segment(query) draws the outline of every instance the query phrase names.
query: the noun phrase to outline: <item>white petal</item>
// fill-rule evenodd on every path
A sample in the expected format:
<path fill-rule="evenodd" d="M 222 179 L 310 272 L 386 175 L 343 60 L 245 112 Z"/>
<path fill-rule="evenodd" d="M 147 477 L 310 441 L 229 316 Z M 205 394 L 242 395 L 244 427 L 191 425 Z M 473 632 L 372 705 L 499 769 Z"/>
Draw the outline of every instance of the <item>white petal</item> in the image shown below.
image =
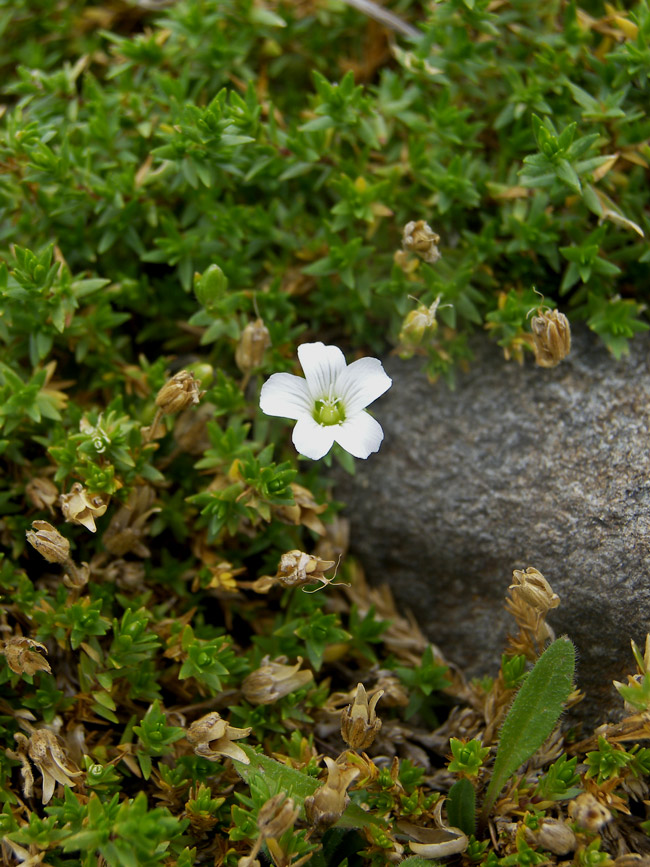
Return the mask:
<path fill-rule="evenodd" d="M 391 387 L 392 381 L 385 372 L 380 361 L 375 358 L 366 357 L 352 363 L 339 375 L 335 387 L 336 397 L 342 401 L 346 416 L 353 416 L 366 407 Z"/>
<path fill-rule="evenodd" d="M 266 415 L 297 419 L 306 414 L 311 414 L 313 407 L 313 401 L 310 397 L 306 382 L 303 378 L 287 373 L 275 373 L 263 385 L 260 394 L 260 407 Z"/>
<path fill-rule="evenodd" d="M 294 428 L 292 438 L 294 444 L 299 453 L 314 460 L 320 459 L 330 450 L 335 438 L 335 432 L 339 430 L 341 426 L 334 425 L 324 426 L 319 424 L 309 416 L 300 418 Z"/>
<path fill-rule="evenodd" d="M 365 459 L 372 453 L 378 451 L 384 436 L 383 431 L 379 423 L 365 411 L 362 411 L 347 419 L 343 424 L 331 427 L 335 434 L 335 440 L 353 456 Z"/>
<path fill-rule="evenodd" d="M 331 396 L 331 391 L 339 375 L 345 370 L 346 364 L 342 351 L 337 346 L 327 346 L 321 342 L 301 344 L 297 350 L 299 359 L 306 378 L 308 388 L 314 400 L 320 399 Z"/>

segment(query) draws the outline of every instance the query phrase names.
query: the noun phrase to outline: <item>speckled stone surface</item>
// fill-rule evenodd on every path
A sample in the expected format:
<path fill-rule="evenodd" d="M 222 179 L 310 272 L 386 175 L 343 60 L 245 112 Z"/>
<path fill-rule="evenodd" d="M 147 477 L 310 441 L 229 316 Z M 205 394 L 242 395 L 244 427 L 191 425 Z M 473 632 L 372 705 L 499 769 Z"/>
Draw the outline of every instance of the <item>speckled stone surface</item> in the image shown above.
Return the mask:
<path fill-rule="evenodd" d="M 524 367 L 504 361 L 500 349 L 481 336 L 474 345 L 476 357 L 469 373 L 461 373 L 453 393 L 443 382 L 431 386 L 420 371 L 421 362 L 389 359 L 386 366 L 394 387 L 371 408 L 386 432 L 381 452 L 358 464 L 356 477 L 338 476 L 334 494 L 345 502 L 352 525 L 353 551 L 360 557 L 372 582 L 388 580 L 399 600 L 412 609 L 431 639 L 472 675 L 495 673 L 510 620 L 502 606 L 513 569 L 533 566 L 541 571 L 561 598 L 563 604 L 548 617 L 557 634 L 567 633 L 578 647 L 578 683 L 589 695 L 582 714 L 595 719 L 621 710 L 621 702 L 610 681 L 633 671 L 630 637 L 642 644 L 650 627 L 650 338 L 644 334 L 634 340 L 628 357 L 616 363 L 593 334 L 575 332 L 571 356 L 555 369 L 543 370 L 528 359 Z"/>

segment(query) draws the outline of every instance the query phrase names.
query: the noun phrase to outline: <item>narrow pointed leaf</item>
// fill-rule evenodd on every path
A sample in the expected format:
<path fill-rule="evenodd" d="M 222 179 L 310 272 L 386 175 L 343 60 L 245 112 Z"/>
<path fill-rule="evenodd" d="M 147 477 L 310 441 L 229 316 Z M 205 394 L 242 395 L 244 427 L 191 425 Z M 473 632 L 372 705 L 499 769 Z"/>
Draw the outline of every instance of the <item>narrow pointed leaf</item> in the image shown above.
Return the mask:
<path fill-rule="evenodd" d="M 550 735 L 560 715 L 572 688 L 575 665 L 575 649 L 569 638 L 563 637 L 553 642 L 542 654 L 519 690 L 502 726 L 492 777 L 485 798 L 481 818 L 485 820 L 500 791 L 517 769 L 533 755 Z"/>

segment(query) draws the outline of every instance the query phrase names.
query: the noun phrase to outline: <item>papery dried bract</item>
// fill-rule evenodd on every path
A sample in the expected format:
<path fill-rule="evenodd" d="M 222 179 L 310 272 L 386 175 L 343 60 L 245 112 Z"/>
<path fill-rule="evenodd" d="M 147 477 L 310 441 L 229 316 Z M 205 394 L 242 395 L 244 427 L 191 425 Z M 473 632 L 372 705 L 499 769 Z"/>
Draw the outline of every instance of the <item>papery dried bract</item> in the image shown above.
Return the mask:
<path fill-rule="evenodd" d="M 255 705 L 262 705 L 271 704 L 283 697 L 303 687 L 313 679 L 312 671 L 299 669 L 303 661 L 301 656 L 294 665 L 285 665 L 287 658 L 283 656 L 271 661 L 268 655 L 262 659 L 260 667 L 247 676 L 242 683 L 242 694 L 246 700 Z"/>
<path fill-rule="evenodd" d="M 17 674 L 33 675 L 38 671 L 44 671 L 51 674 L 51 666 L 41 653 L 47 653 L 47 648 L 42 644 L 28 637 L 20 636 L 15 636 L 6 640 L 0 648 L 0 653 L 4 655 L 10 669 Z"/>
<path fill-rule="evenodd" d="M 251 727 L 242 729 L 231 726 L 216 712 L 212 712 L 205 715 L 190 725 L 186 735 L 188 741 L 194 748 L 195 754 L 211 761 L 215 761 L 224 756 L 237 760 L 245 764 L 249 764 L 250 760 L 244 751 L 232 741 L 246 737 L 251 733 Z"/>
<path fill-rule="evenodd" d="M 341 765 L 326 756 L 324 760 L 328 770 L 327 780 L 316 791 L 313 795 L 306 798 L 304 802 L 305 811 L 308 821 L 319 831 L 323 831 L 335 823 L 341 816 L 349 800 L 347 789 L 359 775 L 359 769 L 348 765 Z"/>
<path fill-rule="evenodd" d="M 91 494 L 79 483 L 74 483 L 69 494 L 62 494 L 59 499 L 60 507 L 66 521 L 82 525 L 91 532 L 96 532 L 95 519 L 104 515 L 108 507 L 108 497 L 103 494 Z"/>
<path fill-rule="evenodd" d="M 40 772 L 43 779 L 42 801 L 45 805 L 50 801 L 57 783 L 72 787 L 76 785 L 75 777 L 81 776 L 82 772 L 68 765 L 68 760 L 56 735 L 47 729 L 40 729 L 33 732 L 29 738 L 19 732 L 14 735 L 18 745 L 17 756 L 22 762 L 26 754 Z M 26 796 L 30 796 L 33 783 L 31 773 L 22 772 L 25 782 Z"/>

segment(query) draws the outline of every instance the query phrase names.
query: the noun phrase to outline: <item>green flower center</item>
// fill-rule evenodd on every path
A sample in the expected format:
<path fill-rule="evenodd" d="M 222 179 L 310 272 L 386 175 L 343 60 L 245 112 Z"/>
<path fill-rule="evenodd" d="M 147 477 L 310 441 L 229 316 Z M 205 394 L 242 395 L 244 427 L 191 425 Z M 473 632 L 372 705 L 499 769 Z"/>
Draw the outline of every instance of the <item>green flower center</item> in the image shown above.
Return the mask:
<path fill-rule="evenodd" d="M 320 401 L 316 401 L 313 416 L 316 422 L 322 425 L 327 426 L 339 424 L 345 420 L 345 413 L 341 402 L 331 398 Z"/>

